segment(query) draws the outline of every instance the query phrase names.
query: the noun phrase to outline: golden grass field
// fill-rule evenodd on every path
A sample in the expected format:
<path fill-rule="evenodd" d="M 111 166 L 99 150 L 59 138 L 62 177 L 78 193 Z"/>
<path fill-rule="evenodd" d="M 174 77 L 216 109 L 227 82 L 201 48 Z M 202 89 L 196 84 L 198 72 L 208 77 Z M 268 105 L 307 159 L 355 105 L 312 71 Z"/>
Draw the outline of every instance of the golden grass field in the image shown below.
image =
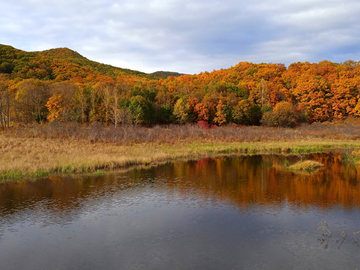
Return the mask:
<path fill-rule="evenodd" d="M 360 148 L 360 140 L 330 139 L 326 137 L 314 139 L 310 138 L 296 141 L 261 141 L 247 142 L 241 141 L 233 142 L 219 138 L 204 138 L 182 139 L 168 143 L 161 142 L 131 143 L 126 145 L 110 142 L 96 142 L 85 139 L 64 138 L 60 139 L 37 136 L 20 136 L 13 132 L 1 132 L 0 137 L 0 180 L 28 177 L 39 177 L 51 174 L 95 172 L 101 170 L 114 170 L 135 165 L 150 165 L 184 159 L 191 160 L 219 155 L 240 154 L 281 153 L 292 153 L 301 154 L 313 152 L 320 152 L 329 148 Z"/>

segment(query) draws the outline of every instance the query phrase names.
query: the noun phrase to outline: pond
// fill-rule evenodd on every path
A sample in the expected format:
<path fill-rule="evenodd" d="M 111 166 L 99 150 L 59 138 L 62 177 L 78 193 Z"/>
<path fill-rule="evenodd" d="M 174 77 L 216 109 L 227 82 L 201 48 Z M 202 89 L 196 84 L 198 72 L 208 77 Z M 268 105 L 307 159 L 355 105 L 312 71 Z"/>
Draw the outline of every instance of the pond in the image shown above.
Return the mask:
<path fill-rule="evenodd" d="M 293 164 L 300 157 L 290 156 L 264 155 L 211 158 L 196 161 L 172 163 L 148 169 L 140 169 L 100 176 L 64 177 L 53 176 L 35 181 L 20 181 L 0 184 L 0 270 L 39 269 L 163 269 L 360 269 L 360 214 L 360 170 L 342 161 L 341 154 L 333 152 L 325 154 L 312 154 L 305 157 L 324 163 L 324 169 L 311 173 L 293 173 L 279 167 L 288 159 Z"/>

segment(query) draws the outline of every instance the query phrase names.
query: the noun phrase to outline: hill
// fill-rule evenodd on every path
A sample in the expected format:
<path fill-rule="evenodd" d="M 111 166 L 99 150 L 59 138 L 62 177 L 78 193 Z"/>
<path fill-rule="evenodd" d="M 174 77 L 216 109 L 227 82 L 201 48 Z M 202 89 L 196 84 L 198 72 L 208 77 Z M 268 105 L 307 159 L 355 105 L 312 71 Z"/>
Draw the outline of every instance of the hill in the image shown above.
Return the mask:
<path fill-rule="evenodd" d="M 179 72 L 163 71 L 158 71 L 151 73 L 151 74 L 158 77 L 165 78 L 165 79 L 170 76 L 175 77 L 179 77 L 183 75 L 187 75 L 186 74 L 178 73 Z"/>
<path fill-rule="evenodd" d="M 90 73 L 112 76 L 117 76 L 123 74 L 149 78 L 150 79 L 156 79 L 156 76 L 142 72 L 113 66 L 92 61 L 81 55 L 77 52 L 66 48 L 59 48 L 35 52 L 28 52 L 17 49 L 7 45 L 0 44 L 0 72 L 11 74 L 13 78 L 19 78 L 23 79 L 34 78 L 44 80 L 57 80 L 61 81 L 76 74 L 83 73 L 92 74 Z"/>

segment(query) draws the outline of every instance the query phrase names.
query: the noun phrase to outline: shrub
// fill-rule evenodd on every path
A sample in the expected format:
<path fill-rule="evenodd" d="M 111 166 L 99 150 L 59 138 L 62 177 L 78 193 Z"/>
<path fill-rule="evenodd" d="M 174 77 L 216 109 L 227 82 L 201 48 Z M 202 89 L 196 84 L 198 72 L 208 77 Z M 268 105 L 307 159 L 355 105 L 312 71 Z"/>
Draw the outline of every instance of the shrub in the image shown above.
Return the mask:
<path fill-rule="evenodd" d="M 269 111 L 264 113 L 261 121 L 263 125 L 273 127 L 293 127 L 297 124 L 298 120 L 297 113 L 296 115 L 295 108 L 291 103 L 283 101 L 284 102 L 280 102 L 275 106 L 274 111 Z"/>
<path fill-rule="evenodd" d="M 211 129 L 215 129 L 216 127 L 216 125 L 211 125 L 207 122 L 205 121 L 198 121 L 198 126 L 200 126 L 205 130 Z"/>

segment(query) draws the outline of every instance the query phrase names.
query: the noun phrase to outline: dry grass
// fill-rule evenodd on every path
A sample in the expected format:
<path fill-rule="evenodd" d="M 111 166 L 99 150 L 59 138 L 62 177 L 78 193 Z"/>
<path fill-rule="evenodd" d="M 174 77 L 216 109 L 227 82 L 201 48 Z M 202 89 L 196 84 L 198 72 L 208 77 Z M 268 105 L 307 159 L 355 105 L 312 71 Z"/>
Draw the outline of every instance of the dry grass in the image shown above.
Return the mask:
<path fill-rule="evenodd" d="M 42 176 L 52 173 L 64 173 L 93 172 L 99 170 L 112 170 L 133 165 L 149 164 L 153 164 L 181 159 L 197 159 L 203 157 L 223 154 L 244 153 L 248 154 L 257 153 L 282 152 L 287 153 L 291 152 L 298 153 L 318 152 L 328 148 L 360 147 L 360 142 L 349 141 L 321 142 L 268 142 L 246 143 L 218 143 L 196 142 L 171 145 L 165 144 L 137 144 L 130 146 L 119 146 L 112 143 L 99 143 L 91 144 L 86 141 L 30 138 L 11 138 L 0 134 L 0 172 L 1 178 L 10 178 L 28 176 Z"/>
<path fill-rule="evenodd" d="M 320 152 L 328 148 L 360 148 L 360 140 L 354 140 L 356 127 L 342 127 L 341 133 L 333 127 L 329 130 L 310 130 L 318 127 L 305 126 L 297 129 L 286 129 L 255 127 L 223 127 L 212 130 L 205 130 L 197 126 L 181 126 L 148 128 L 129 126 L 116 129 L 110 127 L 94 126 L 82 127 L 78 125 L 49 125 L 45 126 L 37 126 L 28 129 L 22 128 L 0 133 L 0 179 L 18 178 L 26 176 L 34 177 L 47 175 L 51 173 L 62 173 L 95 172 L 99 170 L 113 170 L 134 165 L 153 164 L 182 159 L 195 159 L 223 154 L 254 153 L 299 153 Z"/>
<path fill-rule="evenodd" d="M 45 125 L 36 125 L 30 128 L 19 128 L 11 130 L 9 133 L 18 137 L 31 138 L 74 140 L 85 140 L 91 142 L 111 142 L 120 145 L 130 145 L 138 143 L 167 143 L 174 144 L 185 141 L 201 140 L 227 142 L 263 142 L 276 141 L 343 140 L 360 140 L 360 125 L 311 124 L 313 125 L 303 125 L 295 129 L 283 128 L 257 127 L 258 126 L 241 127 L 231 125 L 205 130 L 199 125 L 184 125 L 156 126 L 151 128 L 130 125 L 120 126 L 116 129 L 112 126 L 106 126 L 99 124 L 95 124 L 87 126 L 82 126 L 76 123 L 62 124 L 52 123 Z"/>
<path fill-rule="evenodd" d="M 303 160 L 305 161 L 300 161 L 288 167 L 289 170 L 302 171 L 313 171 L 316 169 L 323 167 L 323 164 L 319 162 L 311 160 Z"/>

